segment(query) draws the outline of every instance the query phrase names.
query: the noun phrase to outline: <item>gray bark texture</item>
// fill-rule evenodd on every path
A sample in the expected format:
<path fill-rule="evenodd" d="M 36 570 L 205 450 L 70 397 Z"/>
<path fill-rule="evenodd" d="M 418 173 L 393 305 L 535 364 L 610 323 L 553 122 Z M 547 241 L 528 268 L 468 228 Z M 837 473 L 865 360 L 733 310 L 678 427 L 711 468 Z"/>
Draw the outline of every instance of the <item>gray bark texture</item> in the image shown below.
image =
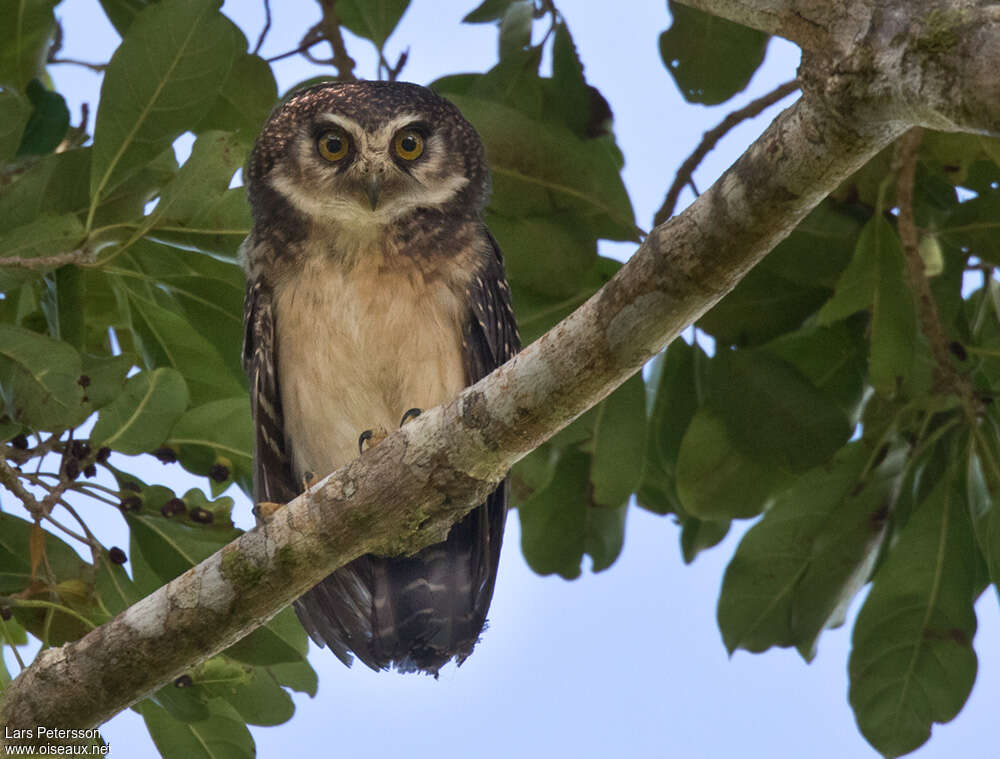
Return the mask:
<path fill-rule="evenodd" d="M 803 48 L 802 97 L 779 116 L 737 162 L 688 209 L 653 230 L 626 266 L 582 307 L 511 361 L 451 402 L 426 413 L 277 512 L 270 524 L 253 530 L 80 640 L 45 651 L 8 688 L 0 708 L 0 723 L 12 730 L 42 724 L 73 728 L 94 727 L 247 634 L 333 570 L 361 554 L 411 551 L 442 538 L 449 525 L 484 498 L 515 462 L 616 388 L 722 297 L 844 179 L 911 126 L 970 132 L 1000 133 L 1000 6 L 971 0 L 944 3 L 921 0 L 860 0 L 832 3 L 827 0 L 684 0 L 686 4 L 792 40 Z"/>

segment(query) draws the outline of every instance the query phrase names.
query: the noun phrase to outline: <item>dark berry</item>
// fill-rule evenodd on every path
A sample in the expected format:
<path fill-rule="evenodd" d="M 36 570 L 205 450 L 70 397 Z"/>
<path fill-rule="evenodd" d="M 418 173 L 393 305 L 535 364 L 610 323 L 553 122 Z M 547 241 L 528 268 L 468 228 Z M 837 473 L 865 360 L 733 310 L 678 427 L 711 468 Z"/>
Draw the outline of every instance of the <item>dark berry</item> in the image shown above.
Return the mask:
<path fill-rule="evenodd" d="M 0 619 L 3 619 L 4 621 L 8 621 L 12 618 L 13 614 L 11 607 L 7 606 L 2 606 L 0 609 Z"/>
<path fill-rule="evenodd" d="M 229 468 L 224 465 L 216 463 L 211 468 L 209 472 L 209 476 L 213 481 L 221 483 L 229 479 L 230 473 Z"/>
<path fill-rule="evenodd" d="M 142 505 L 142 499 L 138 496 L 128 496 L 123 498 L 120 505 L 121 511 L 136 512 L 140 512 Z"/>
<path fill-rule="evenodd" d="M 76 480 L 80 474 L 80 465 L 78 459 L 71 457 L 64 458 L 63 470 L 66 477 L 70 480 Z"/>
<path fill-rule="evenodd" d="M 189 516 L 192 521 L 202 524 L 210 524 L 214 522 L 214 514 L 207 510 L 198 507 L 190 510 Z"/>
<path fill-rule="evenodd" d="M 97 472 L 96 468 L 96 464 L 92 463 L 86 466 L 83 471 L 84 475 L 89 478 L 96 476 Z"/>
<path fill-rule="evenodd" d="M 10 440 L 10 445 L 15 448 L 22 450 L 26 450 L 28 447 L 28 442 L 27 437 L 23 434 L 19 434 Z"/>
<path fill-rule="evenodd" d="M 192 687 L 194 683 L 192 679 L 189 675 L 185 674 L 177 678 L 174 682 L 175 687 L 180 688 L 185 688 Z"/>
<path fill-rule="evenodd" d="M 96 457 L 96 461 L 100 463 L 104 463 L 109 458 L 111 451 L 109 447 L 103 447 L 98 450 Z"/>
<path fill-rule="evenodd" d="M 966 361 L 968 357 L 965 347 L 959 341 L 952 341 L 948 346 L 951 353 L 960 361 Z"/>
<path fill-rule="evenodd" d="M 170 517 L 176 514 L 184 513 L 186 511 L 186 507 L 184 503 L 181 499 L 175 497 L 167 501 L 161 508 L 161 514 L 165 517 Z"/>
<path fill-rule="evenodd" d="M 109 558 L 111 562 L 117 565 L 121 565 L 126 563 L 127 559 L 125 552 L 120 547 L 112 547 L 109 551 Z"/>
<path fill-rule="evenodd" d="M 173 463 L 177 461 L 177 453 L 171 447 L 164 446 L 153 452 L 153 455 L 160 461 L 165 464 Z"/>
<path fill-rule="evenodd" d="M 91 383 L 91 378 L 87 375 L 82 375 L 78 378 L 77 383 L 83 388 L 87 388 Z"/>

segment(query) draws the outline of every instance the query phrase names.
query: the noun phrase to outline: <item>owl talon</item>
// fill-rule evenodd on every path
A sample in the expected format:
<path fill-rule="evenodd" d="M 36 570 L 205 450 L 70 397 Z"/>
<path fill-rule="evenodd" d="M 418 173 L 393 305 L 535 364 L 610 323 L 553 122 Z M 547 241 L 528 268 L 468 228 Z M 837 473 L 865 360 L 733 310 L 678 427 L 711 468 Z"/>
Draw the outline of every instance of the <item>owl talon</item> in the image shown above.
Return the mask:
<path fill-rule="evenodd" d="M 282 508 L 284 504 L 269 502 L 260 502 L 253 507 L 252 512 L 259 522 L 265 524 L 271 520 L 278 509 Z"/>
<path fill-rule="evenodd" d="M 400 428 L 409 421 L 419 416 L 422 412 L 421 408 L 411 408 L 404 413 L 400 422 Z"/>
<path fill-rule="evenodd" d="M 366 430 L 361 433 L 358 442 L 359 454 L 363 453 L 368 449 L 372 448 L 384 439 L 387 435 L 384 429 L 380 427 L 379 428 Z"/>

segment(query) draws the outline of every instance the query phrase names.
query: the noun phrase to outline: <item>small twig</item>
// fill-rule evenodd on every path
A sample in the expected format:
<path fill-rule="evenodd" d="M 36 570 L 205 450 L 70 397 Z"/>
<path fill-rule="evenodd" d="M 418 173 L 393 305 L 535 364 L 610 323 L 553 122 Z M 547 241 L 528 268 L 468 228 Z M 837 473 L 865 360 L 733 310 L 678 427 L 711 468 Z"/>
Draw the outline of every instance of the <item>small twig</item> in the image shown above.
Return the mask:
<path fill-rule="evenodd" d="M 265 15 L 265 23 L 253 51 L 253 55 L 258 55 L 267 36 L 270 30 L 272 21 L 270 4 L 269 0 L 263 0 Z"/>
<path fill-rule="evenodd" d="M 106 69 L 108 65 L 107 63 L 100 64 L 68 58 L 52 58 L 47 61 L 48 64 L 57 65 L 61 64 L 74 65 L 86 68 L 97 73 L 103 73 Z"/>
<path fill-rule="evenodd" d="M 89 263 L 91 257 L 89 251 L 82 247 L 72 251 L 48 256 L 30 257 L 20 257 L 16 256 L 0 257 L 0 267 L 12 268 L 39 269 L 57 268 L 61 266 L 74 263 L 78 264 Z"/>
<path fill-rule="evenodd" d="M 800 88 L 800 81 L 796 78 L 779 86 L 770 92 L 726 116 L 720 124 L 705 133 L 701 142 L 695 150 L 681 165 L 661 207 L 654 217 L 654 226 L 662 223 L 672 216 L 679 196 L 684 186 L 692 181 L 693 172 L 705 157 L 728 132 L 743 121 L 757 116 L 764 110 Z"/>
<path fill-rule="evenodd" d="M 386 59 L 382 50 L 379 50 L 379 76 L 381 77 L 383 70 L 385 71 L 387 80 L 391 82 L 397 81 L 400 74 L 408 59 L 409 49 L 402 51 L 395 66 L 391 66 Z"/>
<path fill-rule="evenodd" d="M 36 498 L 24 488 L 20 481 L 19 473 L 4 460 L 0 458 L 0 483 L 20 500 L 26 509 L 34 516 L 39 517 L 44 514 L 43 508 Z"/>
<path fill-rule="evenodd" d="M 968 381 L 957 373 L 951 363 L 948 342 L 930 286 L 919 250 L 919 233 L 915 223 L 913 205 L 915 174 L 922 134 L 921 127 L 914 127 L 901 137 L 898 143 L 894 166 L 897 176 L 896 200 L 899 211 L 897 226 L 904 253 L 905 273 L 909 286 L 916 297 L 918 314 L 921 330 L 927 340 L 937 368 L 938 380 L 963 399 L 969 413 L 974 413 L 974 392 Z"/>
<path fill-rule="evenodd" d="M 355 62 L 348 53 L 342 36 L 339 19 L 336 13 L 336 0 L 318 0 L 323 12 L 323 18 L 320 24 L 324 36 L 330 44 L 333 51 L 333 57 L 331 61 L 338 71 L 337 80 L 342 81 L 357 81 L 354 72 Z"/>
<path fill-rule="evenodd" d="M 3 636 L 11 650 L 21 670 L 25 669 L 26 665 L 17 649 L 12 635 L 7 626 L 6 621 L 0 616 L 0 627 L 3 631 Z"/>

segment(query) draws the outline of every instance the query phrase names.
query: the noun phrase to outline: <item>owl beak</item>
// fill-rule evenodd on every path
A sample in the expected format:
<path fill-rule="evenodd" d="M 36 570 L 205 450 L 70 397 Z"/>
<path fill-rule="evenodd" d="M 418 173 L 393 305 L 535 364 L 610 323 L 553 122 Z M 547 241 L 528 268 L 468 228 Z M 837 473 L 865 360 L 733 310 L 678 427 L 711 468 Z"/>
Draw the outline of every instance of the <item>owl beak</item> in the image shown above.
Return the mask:
<path fill-rule="evenodd" d="M 366 181 L 366 194 L 372 210 L 374 212 L 377 208 L 382 188 L 383 178 L 380 173 L 373 172 L 368 177 Z"/>

